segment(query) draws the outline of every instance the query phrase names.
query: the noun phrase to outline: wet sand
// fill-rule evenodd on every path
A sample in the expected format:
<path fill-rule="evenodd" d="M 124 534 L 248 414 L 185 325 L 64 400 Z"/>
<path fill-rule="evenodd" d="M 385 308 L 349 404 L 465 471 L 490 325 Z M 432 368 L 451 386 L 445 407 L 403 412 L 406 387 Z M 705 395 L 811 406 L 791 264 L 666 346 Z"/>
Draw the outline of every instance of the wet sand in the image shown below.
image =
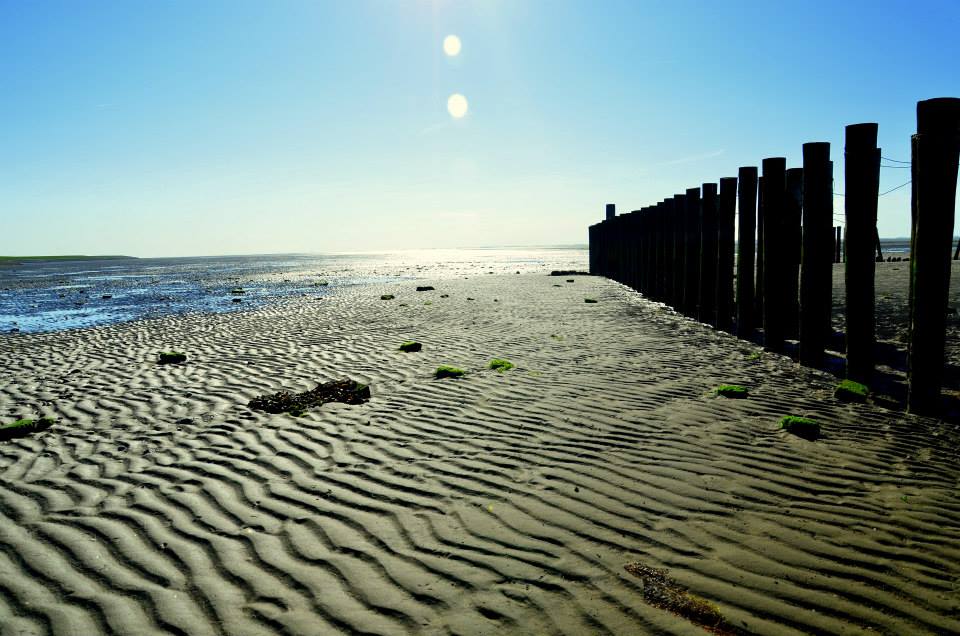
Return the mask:
<path fill-rule="evenodd" d="M 0 634 L 585 634 L 704 633 L 700 626 L 644 602 L 643 582 L 623 569 L 632 562 L 665 569 L 693 594 L 715 604 L 730 624 L 745 633 L 960 633 L 960 436 L 954 424 L 832 398 L 836 378 L 689 320 L 606 279 L 529 274 L 356 287 L 324 299 L 300 299 L 245 313 L 165 318 L 68 332 L 0 337 L 0 410 L 3 420 L 49 414 L 61 420 L 50 430 L 0 445 Z M 344 376 L 370 384 L 373 398 L 361 406 L 328 404 L 299 418 L 249 411 L 252 397 L 284 388 L 299 391 Z M 777 429 L 783 415 L 809 416 L 821 422 L 823 437 L 813 443 Z M 711 390 L 723 382 L 746 385 L 751 395 L 742 401 L 717 397 Z M 156 353 L 173 348 L 189 354 L 185 365 L 157 366 Z M 466 369 L 463 379 L 433 380 L 432 371 L 443 363 Z M 502 374 L 485 367 L 495 356 L 517 365 Z M 404 354 L 396 349 L 407 338 L 424 343 L 420 353 Z"/>

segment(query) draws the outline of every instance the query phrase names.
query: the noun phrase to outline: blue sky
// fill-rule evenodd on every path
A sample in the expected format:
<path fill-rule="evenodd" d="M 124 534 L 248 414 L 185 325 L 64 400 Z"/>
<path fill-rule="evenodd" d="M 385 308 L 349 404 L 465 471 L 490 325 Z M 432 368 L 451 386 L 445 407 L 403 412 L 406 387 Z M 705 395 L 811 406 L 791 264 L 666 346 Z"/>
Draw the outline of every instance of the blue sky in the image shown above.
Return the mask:
<path fill-rule="evenodd" d="M 804 141 L 831 141 L 837 192 L 842 192 L 843 127 L 851 123 L 878 121 L 883 156 L 907 161 L 918 99 L 960 95 L 960 2 L 587 2 L 307 1 L 75 2 L 0 0 L 0 254 L 63 253 L 121 253 L 141 256 L 281 252 L 323 252 L 457 246 L 581 243 L 609 200 L 626 212 L 778 155 L 799 166 Z M 880 233 L 886 237 L 909 234 L 909 186 L 880 199 Z M 447 97 L 461 92 L 470 102 L 467 116 L 456 121 L 446 112 Z M 909 180 L 909 170 L 883 169 L 881 192 Z M 450 33 L 461 37 L 463 51 L 453 59 L 444 54 L 441 41 Z"/>

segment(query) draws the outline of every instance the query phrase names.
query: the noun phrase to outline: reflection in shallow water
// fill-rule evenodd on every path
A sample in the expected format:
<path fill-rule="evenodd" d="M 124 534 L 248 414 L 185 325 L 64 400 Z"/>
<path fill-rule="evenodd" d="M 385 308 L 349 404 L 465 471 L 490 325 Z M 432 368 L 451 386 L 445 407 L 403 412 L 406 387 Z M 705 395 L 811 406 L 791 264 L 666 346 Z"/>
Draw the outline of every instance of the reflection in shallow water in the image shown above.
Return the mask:
<path fill-rule="evenodd" d="M 418 278 L 449 278 L 493 273 L 546 272 L 552 269 L 586 269 L 587 250 L 574 248 L 493 248 L 489 249 L 417 250 L 382 253 L 334 255 L 273 255 L 89 261 L 50 261 L 0 266 L 0 334 L 12 332 L 42 332 L 102 325 L 149 317 L 198 312 L 229 312 L 253 308 L 282 299 L 305 295 L 326 296 L 345 286 Z M 230 293 L 239 287 L 244 293 Z"/>

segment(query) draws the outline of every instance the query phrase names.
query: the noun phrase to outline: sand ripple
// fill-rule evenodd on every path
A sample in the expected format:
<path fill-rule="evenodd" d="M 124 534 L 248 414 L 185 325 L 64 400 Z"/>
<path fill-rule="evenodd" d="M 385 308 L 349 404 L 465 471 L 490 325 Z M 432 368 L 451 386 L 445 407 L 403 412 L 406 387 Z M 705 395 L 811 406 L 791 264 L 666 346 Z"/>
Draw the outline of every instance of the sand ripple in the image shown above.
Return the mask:
<path fill-rule="evenodd" d="M 416 293 L 414 283 L 352 289 L 337 297 L 299 300 L 243 314 L 167 318 L 81 331 L 0 337 L 0 411 L 5 419 L 47 413 L 63 420 L 47 432 L 0 445 L 0 634 L 494 634 L 571 634 L 704 633 L 684 620 L 643 603 L 640 582 L 622 569 L 630 561 L 663 568 L 692 592 L 717 604 L 730 622 L 749 633 L 960 633 L 960 435 L 943 422 L 832 399 L 833 377 L 770 354 L 750 360 L 757 347 L 679 316 L 604 279 L 525 275 L 434 281 L 436 292 Z M 374 398 L 362 406 L 330 404 L 301 418 L 248 411 L 248 399 L 282 389 L 301 391 L 342 376 L 371 384 Z M 778 419 L 787 413 L 820 419 L 825 436 L 814 444 L 776 430 Z M 749 386 L 750 400 L 727 400 L 710 394 L 722 382 Z M 154 365 L 155 352 L 172 348 L 189 352 L 184 366 Z M 462 380 L 433 380 L 431 371 L 441 363 L 468 369 Z M 502 374 L 484 368 L 492 357 L 508 358 L 518 367 Z M 395 351 L 405 338 L 423 342 L 421 354 Z"/>

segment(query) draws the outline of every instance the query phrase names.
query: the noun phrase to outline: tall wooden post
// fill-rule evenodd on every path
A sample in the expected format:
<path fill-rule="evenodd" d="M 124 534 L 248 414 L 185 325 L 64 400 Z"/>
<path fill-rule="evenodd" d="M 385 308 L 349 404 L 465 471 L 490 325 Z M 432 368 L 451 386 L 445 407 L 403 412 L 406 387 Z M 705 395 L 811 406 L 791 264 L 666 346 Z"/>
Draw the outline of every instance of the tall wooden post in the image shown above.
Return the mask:
<path fill-rule="evenodd" d="M 648 296 L 649 284 L 648 258 L 649 248 L 649 221 L 647 208 L 641 208 L 638 214 L 639 236 L 638 273 L 638 290 L 643 296 Z"/>
<path fill-rule="evenodd" d="M 910 341 L 908 365 L 908 411 L 921 414 L 938 413 L 945 356 L 945 325 L 950 275 L 950 253 L 953 234 L 960 140 L 960 98 L 939 98 L 917 102 L 917 133 L 913 138 L 913 223 L 911 259 L 912 299 L 910 317 Z"/>
<path fill-rule="evenodd" d="M 799 338 L 799 280 L 802 242 L 801 225 L 803 202 L 803 168 L 790 168 L 785 172 L 785 203 L 782 228 L 784 245 L 784 296 L 785 334 L 787 338 L 794 339 Z"/>
<path fill-rule="evenodd" d="M 842 240 L 842 226 L 835 226 L 835 235 L 833 244 L 834 250 L 834 262 L 837 263 L 846 262 L 843 256 L 845 253 L 844 243 Z"/>
<path fill-rule="evenodd" d="M 770 351 L 782 353 L 784 349 L 786 324 L 784 312 L 784 288 L 785 284 L 784 263 L 786 256 L 784 249 L 783 230 L 783 221 L 785 202 L 785 157 L 765 158 L 762 163 L 763 175 L 764 236 L 764 311 L 763 316 L 764 338 L 764 347 Z"/>
<path fill-rule="evenodd" d="M 639 211 L 635 210 L 626 215 L 628 226 L 627 232 L 628 240 L 628 250 L 626 267 L 627 269 L 627 284 L 632 290 L 637 290 L 639 286 L 639 267 L 638 263 L 640 246 L 639 241 L 640 234 L 639 229 Z"/>
<path fill-rule="evenodd" d="M 674 257 L 674 216 L 675 202 L 673 198 L 668 198 L 664 200 L 663 225 L 663 235 L 662 239 L 664 244 L 663 278 L 663 302 L 672 306 L 673 296 L 673 273 L 672 268 Z"/>
<path fill-rule="evenodd" d="M 752 337 L 754 326 L 754 276 L 756 241 L 756 208 L 758 172 L 756 167 L 741 167 L 739 171 L 738 190 L 739 214 L 737 272 L 737 321 L 736 336 L 747 339 Z"/>
<path fill-rule="evenodd" d="M 700 267 L 700 188 L 688 188 L 686 192 L 686 236 L 685 257 L 684 313 L 691 317 L 696 317 L 698 303 Z"/>
<path fill-rule="evenodd" d="M 594 275 L 598 274 L 596 266 L 598 245 L 597 240 L 597 225 L 593 224 L 588 227 L 588 252 L 589 272 Z"/>
<path fill-rule="evenodd" d="M 717 328 L 730 331 L 732 323 L 734 303 L 733 288 L 734 246 L 736 204 L 737 194 L 737 177 L 732 177 L 720 178 L 718 216 L 718 251 L 716 289 L 716 324 Z"/>
<path fill-rule="evenodd" d="M 660 300 L 662 296 L 663 284 L 663 203 L 657 203 L 652 209 L 653 227 L 653 299 Z"/>
<path fill-rule="evenodd" d="M 762 174 L 758 179 L 757 225 L 757 244 L 756 267 L 755 300 L 755 324 L 762 327 L 763 323 L 764 279 L 764 203 L 763 199 L 764 185 L 764 180 Z"/>
<path fill-rule="evenodd" d="M 679 194 L 674 196 L 674 258 L 672 266 L 673 273 L 672 284 L 672 306 L 678 311 L 682 311 L 683 303 L 685 252 L 685 232 L 686 194 Z"/>
<path fill-rule="evenodd" d="M 716 326 L 716 295 L 718 220 L 718 207 L 717 184 L 705 182 L 702 186 L 701 213 L 700 217 L 701 223 L 700 233 L 701 237 L 699 296 L 699 303 L 698 320 Z"/>
<path fill-rule="evenodd" d="M 875 315 L 874 282 L 875 271 L 874 238 L 876 231 L 880 162 L 880 150 L 877 146 L 877 123 L 866 123 L 846 126 L 845 169 L 846 250 L 847 260 L 845 269 L 847 377 L 866 384 L 871 382 L 874 366 Z"/>
<path fill-rule="evenodd" d="M 800 362 L 806 366 L 819 367 L 824 364 L 824 354 L 831 330 L 832 276 L 833 255 L 828 251 L 832 238 L 833 198 L 832 191 L 833 185 L 832 166 L 829 143 L 818 142 L 803 144 L 802 258 L 800 288 Z"/>

